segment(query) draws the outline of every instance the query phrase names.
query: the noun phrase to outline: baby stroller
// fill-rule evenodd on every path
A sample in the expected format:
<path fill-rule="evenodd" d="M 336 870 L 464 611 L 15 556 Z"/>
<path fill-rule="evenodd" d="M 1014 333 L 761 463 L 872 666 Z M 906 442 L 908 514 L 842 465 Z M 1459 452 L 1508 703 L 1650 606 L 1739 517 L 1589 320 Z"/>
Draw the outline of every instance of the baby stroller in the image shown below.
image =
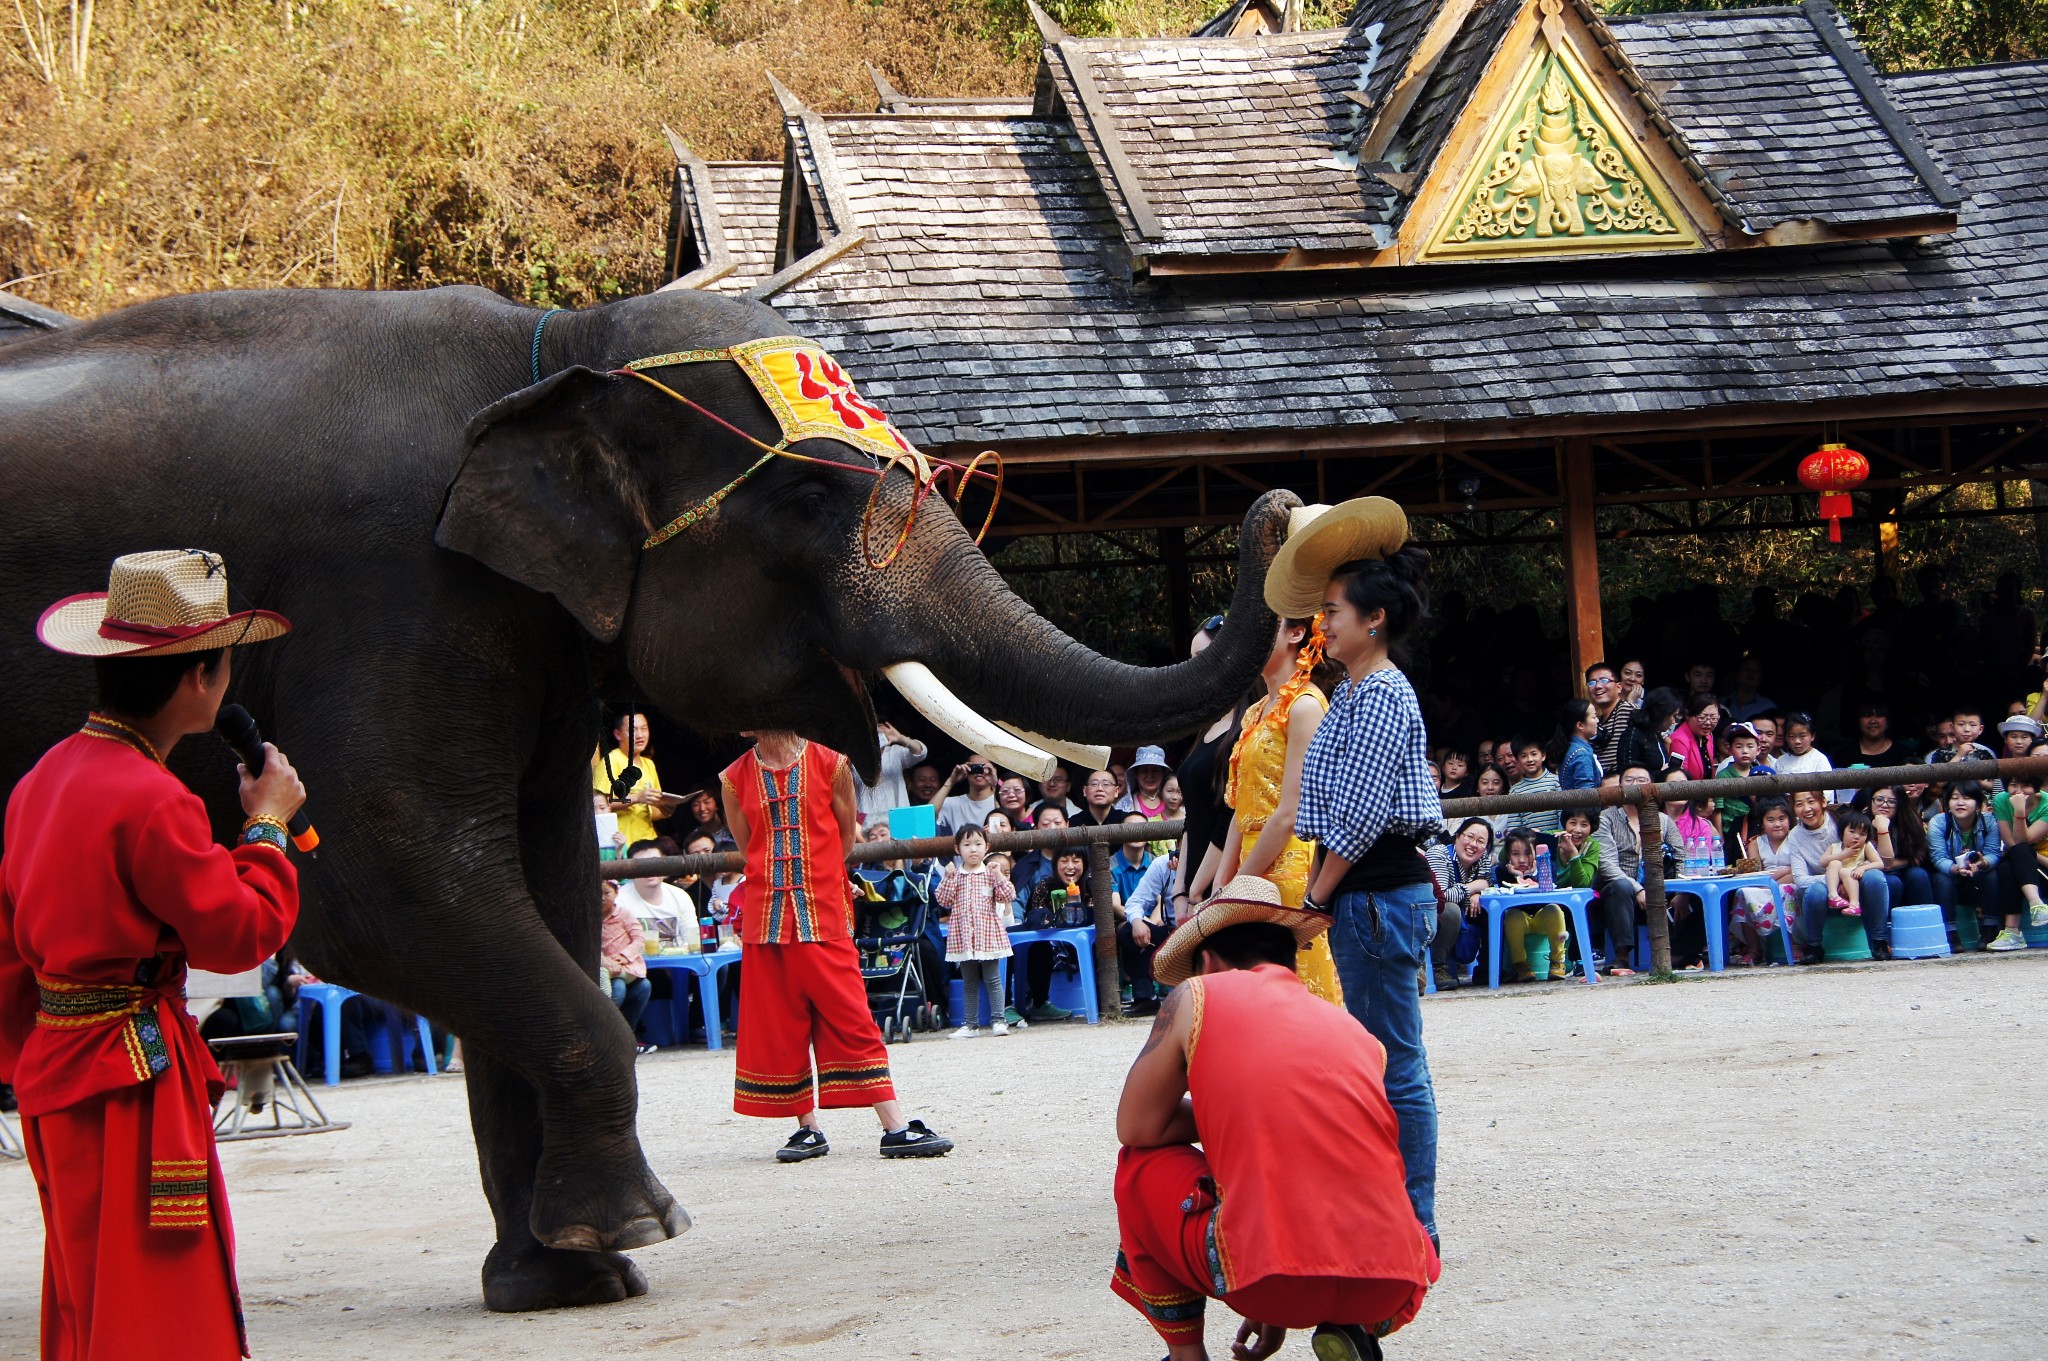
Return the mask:
<path fill-rule="evenodd" d="M 935 1031 L 941 1026 L 938 1010 L 927 1001 L 926 970 L 922 947 L 930 916 L 929 890 L 922 877 L 895 871 L 877 872 L 864 868 L 853 876 L 855 916 L 854 937 L 870 1007 L 886 1043 L 909 1042 L 916 1031 Z"/>

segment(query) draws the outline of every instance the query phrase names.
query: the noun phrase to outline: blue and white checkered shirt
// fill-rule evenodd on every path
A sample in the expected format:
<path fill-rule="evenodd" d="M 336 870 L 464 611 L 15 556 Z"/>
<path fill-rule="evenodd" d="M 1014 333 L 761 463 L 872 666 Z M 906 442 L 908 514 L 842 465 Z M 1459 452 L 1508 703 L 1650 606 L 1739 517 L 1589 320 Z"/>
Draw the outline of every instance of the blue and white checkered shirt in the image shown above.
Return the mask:
<path fill-rule="evenodd" d="M 1437 786 L 1428 764 L 1425 729 L 1417 698 L 1406 676 L 1396 667 L 1386 667 L 1340 685 L 1305 754 L 1296 824 L 1297 836 L 1319 842 L 1327 851 L 1355 862 L 1388 831 L 1420 841 L 1442 827 L 1442 811 Z"/>

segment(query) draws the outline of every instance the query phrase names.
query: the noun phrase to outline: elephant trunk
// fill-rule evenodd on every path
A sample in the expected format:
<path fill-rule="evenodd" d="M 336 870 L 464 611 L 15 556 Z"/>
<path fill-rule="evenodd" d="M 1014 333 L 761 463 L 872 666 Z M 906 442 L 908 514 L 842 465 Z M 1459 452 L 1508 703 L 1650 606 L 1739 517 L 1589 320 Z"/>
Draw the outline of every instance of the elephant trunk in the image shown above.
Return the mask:
<path fill-rule="evenodd" d="M 1262 599 L 1266 568 L 1286 535 L 1289 512 L 1301 502 L 1289 491 L 1272 491 L 1257 500 L 1243 523 L 1237 588 L 1225 624 L 1200 656 L 1158 669 L 1129 665 L 1103 657 L 1049 623 L 1013 592 L 949 513 L 920 522 L 915 552 L 908 552 L 886 587 L 886 608 L 902 632 L 891 639 L 898 656 L 884 661 L 921 661 L 937 676 L 941 701 L 949 688 L 966 707 L 1026 735 L 1045 734 L 1059 754 L 1075 757 L 1069 743 L 1116 745 L 1154 742 L 1196 731 L 1232 708 L 1257 676 L 1272 647 L 1277 620 Z M 903 672 L 884 667 L 907 693 Z"/>

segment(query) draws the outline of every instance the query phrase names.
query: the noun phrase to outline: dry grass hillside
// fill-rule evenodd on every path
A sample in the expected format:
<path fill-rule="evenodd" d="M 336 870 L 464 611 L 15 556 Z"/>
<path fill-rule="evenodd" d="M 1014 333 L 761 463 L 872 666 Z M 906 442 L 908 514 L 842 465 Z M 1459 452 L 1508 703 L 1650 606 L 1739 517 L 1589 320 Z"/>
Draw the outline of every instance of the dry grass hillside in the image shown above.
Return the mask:
<path fill-rule="evenodd" d="M 863 61 L 873 61 L 910 94 L 1026 92 L 1038 43 L 1019 0 L 415 0 L 99 0 L 21 0 L 16 13 L 0 13 L 0 287 L 73 313 L 92 314 L 165 292 L 275 286 L 413 287 L 463 280 L 538 303 L 580 305 L 644 289 L 654 281 L 665 233 L 669 158 L 658 131 L 665 121 L 708 157 L 779 157 L 781 130 L 762 73 L 770 69 L 820 109 L 873 107 Z M 1054 7 L 1080 31 L 1183 32 L 1209 10 L 1203 0 L 1078 0 Z"/>

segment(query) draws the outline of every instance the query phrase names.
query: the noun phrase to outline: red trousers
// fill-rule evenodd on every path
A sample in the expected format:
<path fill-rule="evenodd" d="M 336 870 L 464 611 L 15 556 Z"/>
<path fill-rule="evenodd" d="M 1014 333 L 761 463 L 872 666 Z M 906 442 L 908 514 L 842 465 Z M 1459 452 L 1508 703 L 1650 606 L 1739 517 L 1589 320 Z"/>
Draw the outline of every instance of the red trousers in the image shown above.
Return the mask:
<path fill-rule="evenodd" d="M 1324 1277 L 1266 1276 L 1239 1290 L 1219 1293 L 1208 1257 L 1209 1226 L 1219 1206 L 1210 1188 L 1208 1159 L 1199 1149 L 1186 1145 L 1121 1150 L 1115 1187 L 1121 1245 L 1111 1283 L 1112 1291 L 1143 1313 L 1169 1347 L 1202 1342 L 1206 1300 L 1216 1297 L 1244 1318 L 1288 1329 L 1312 1328 L 1325 1323 L 1358 1324 L 1382 1337 L 1408 1322 L 1420 1308 L 1425 1290 L 1408 1282 Z"/>
<path fill-rule="evenodd" d="M 862 1107 L 896 1099 L 884 1044 L 870 1011 L 857 952 L 850 939 L 792 944 L 746 944 L 743 949 L 733 1108 L 737 1113 L 765 1117 L 800 1116 L 816 1108 Z"/>
<path fill-rule="evenodd" d="M 151 1110 L 160 1082 L 124 1087 L 53 1114 L 23 1119 L 23 1142 L 38 1185 L 46 1230 L 41 1358 L 45 1361 L 225 1361 L 245 1355 L 232 1262 L 232 1232 L 217 1164 L 208 1176 L 214 1223 L 206 1228 L 154 1229 L 148 1227 Z"/>

